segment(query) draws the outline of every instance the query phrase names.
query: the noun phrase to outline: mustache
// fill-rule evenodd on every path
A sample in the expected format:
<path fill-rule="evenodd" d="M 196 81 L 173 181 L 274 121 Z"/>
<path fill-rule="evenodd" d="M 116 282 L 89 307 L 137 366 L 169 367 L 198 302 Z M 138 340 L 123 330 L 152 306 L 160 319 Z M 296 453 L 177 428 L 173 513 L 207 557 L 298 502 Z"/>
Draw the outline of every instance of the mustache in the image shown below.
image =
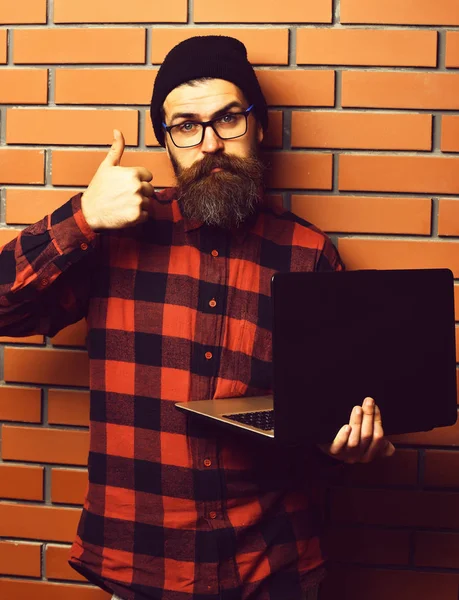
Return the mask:
<path fill-rule="evenodd" d="M 249 158 L 241 158 L 223 153 L 216 155 L 207 155 L 202 159 L 187 169 L 181 174 L 185 176 L 187 181 L 198 180 L 209 176 L 214 169 L 218 168 L 233 174 L 239 174 L 247 169 L 248 163 L 253 159 Z"/>

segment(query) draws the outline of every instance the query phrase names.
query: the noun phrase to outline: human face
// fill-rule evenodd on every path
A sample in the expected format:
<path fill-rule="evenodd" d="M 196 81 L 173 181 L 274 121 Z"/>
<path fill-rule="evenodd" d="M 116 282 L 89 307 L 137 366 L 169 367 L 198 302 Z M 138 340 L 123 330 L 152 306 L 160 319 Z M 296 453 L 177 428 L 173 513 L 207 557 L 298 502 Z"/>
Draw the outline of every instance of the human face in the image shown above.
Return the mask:
<path fill-rule="evenodd" d="M 206 127 L 201 144 L 188 148 L 177 148 L 166 134 L 166 148 L 177 178 L 178 196 L 181 202 L 184 216 L 212 225 L 227 228 L 237 227 L 255 212 L 260 200 L 263 183 L 264 167 L 258 155 L 258 146 L 263 136 L 262 129 L 251 114 L 248 117 L 246 134 L 229 140 L 221 140 L 211 127 Z M 247 109 L 247 102 L 240 90 L 230 82 L 215 79 L 182 86 L 173 90 L 166 99 L 164 106 L 166 124 L 171 126 L 189 121 L 208 121 L 232 112 L 241 112 Z"/>
<path fill-rule="evenodd" d="M 167 96 L 163 106 L 165 117 L 165 123 L 169 126 L 177 124 L 186 120 L 199 121 L 207 121 L 220 114 L 225 107 L 231 106 L 227 112 L 241 112 L 248 108 L 248 103 L 240 89 L 232 83 L 221 79 L 210 79 L 190 85 L 186 83 L 176 88 Z M 189 148 L 178 148 L 173 145 L 168 134 L 166 134 L 166 150 L 172 161 L 177 163 L 183 169 L 188 168 L 208 155 L 222 153 L 229 154 L 242 158 L 248 158 L 256 149 L 263 138 L 263 131 L 251 112 L 248 118 L 248 127 L 245 135 L 231 140 L 223 140 L 218 137 L 211 127 L 206 128 L 204 138 L 200 145 Z"/>

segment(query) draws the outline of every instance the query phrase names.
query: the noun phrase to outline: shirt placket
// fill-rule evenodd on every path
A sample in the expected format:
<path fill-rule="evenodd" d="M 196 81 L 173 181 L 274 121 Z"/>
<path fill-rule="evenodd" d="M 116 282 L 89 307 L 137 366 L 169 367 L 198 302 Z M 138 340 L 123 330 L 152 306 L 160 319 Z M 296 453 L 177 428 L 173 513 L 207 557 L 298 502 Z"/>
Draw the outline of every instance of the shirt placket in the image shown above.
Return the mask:
<path fill-rule="evenodd" d="M 227 238 L 222 233 L 203 227 L 200 232 L 201 263 L 200 274 L 203 283 L 200 287 L 198 302 L 199 308 L 196 325 L 196 337 L 202 355 L 197 358 L 199 371 L 207 375 L 193 378 L 192 387 L 192 398 L 212 398 L 214 393 L 219 370 L 220 350 L 223 338 L 224 312 L 223 308 L 226 303 L 226 284 L 228 273 L 228 257 Z M 207 435 L 192 436 L 190 440 L 193 456 L 193 466 L 196 472 L 195 491 L 198 499 L 196 503 L 198 514 L 207 531 L 215 531 L 225 526 L 221 490 L 221 478 L 218 461 L 218 450 L 216 436 L 207 429 Z M 207 591 L 211 594 L 219 593 L 221 583 L 218 576 L 219 553 L 218 553 L 217 533 L 212 538 L 210 554 L 214 557 L 215 568 L 207 568 L 205 574 Z"/>

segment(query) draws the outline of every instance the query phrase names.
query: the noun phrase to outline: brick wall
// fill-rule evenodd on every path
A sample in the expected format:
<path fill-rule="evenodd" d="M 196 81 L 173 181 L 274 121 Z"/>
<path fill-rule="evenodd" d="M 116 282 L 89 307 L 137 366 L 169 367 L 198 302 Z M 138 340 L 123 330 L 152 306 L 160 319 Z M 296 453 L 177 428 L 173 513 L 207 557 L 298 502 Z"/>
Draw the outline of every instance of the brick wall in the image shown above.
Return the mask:
<path fill-rule="evenodd" d="M 129 147 L 122 164 L 147 166 L 159 187 L 172 183 L 171 171 L 162 149 L 158 149 L 147 116 L 154 74 L 169 48 L 188 35 L 216 31 L 237 36 L 246 44 L 270 105 L 272 126 L 266 145 L 273 164 L 269 185 L 285 205 L 330 233 L 349 268 L 450 267 L 459 279 L 459 0 L 174 0 L 0 0 L 0 244 L 10 240 L 19 229 L 54 209 L 87 183 L 106 152 L 115 126 L 123 131 Z M 85 465 L 88 446 L 88 375 L 82 322 L 49 339 L 38 336 L 21 339 L 2 338 L 0 417 L 2 421 L 2 461 L 0 467 L 0 598 L 7 600 L 98 600 L 107 595 L 86 584 L 66 566 L 66 549 L 73 538 L 86 485 Z M 330 514 L 333 525 L 330 540 L 335 566 L 323 594 L 325 600 L 458 600 L 459 572 L 459 430 L 459 426 L 398 438 L 399 450 L 393 459 L 377 465 L 355 467 L 350 480 L 330 491 Z"/>

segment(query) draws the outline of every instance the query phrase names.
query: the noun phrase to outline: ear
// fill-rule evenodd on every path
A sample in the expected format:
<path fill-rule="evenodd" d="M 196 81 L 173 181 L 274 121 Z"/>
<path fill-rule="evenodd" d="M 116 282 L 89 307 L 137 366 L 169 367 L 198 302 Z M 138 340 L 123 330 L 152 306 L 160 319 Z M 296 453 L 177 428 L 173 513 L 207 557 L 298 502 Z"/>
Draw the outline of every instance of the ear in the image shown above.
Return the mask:
<path fill-rule="evenodd" d="M 258 142 L 260 145 L 264 137 L 264 132 L 262 127 L 260 123 L 257 123 L 257 136 Z"/>

